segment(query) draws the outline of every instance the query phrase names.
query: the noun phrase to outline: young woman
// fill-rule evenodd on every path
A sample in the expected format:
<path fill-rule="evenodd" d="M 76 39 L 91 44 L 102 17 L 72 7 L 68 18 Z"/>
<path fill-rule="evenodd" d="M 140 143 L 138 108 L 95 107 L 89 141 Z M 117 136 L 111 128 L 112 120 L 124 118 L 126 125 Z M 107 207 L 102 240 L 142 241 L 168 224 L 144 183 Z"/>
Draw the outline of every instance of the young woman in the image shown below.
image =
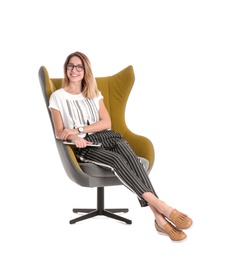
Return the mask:
<path fill-rule="evenodd" d="M 181 230 L 189 228 L 192 224 L 192 219 L 185 214 L 168 205 L 159 199 L 142 164 L 137 156 L 126 141 L 122 138 L 120 134 L 111 130 L 111 122 L 109 114 L 105 106 L 102 94 L 98 89 L 95 79 L 93 75 L 90 62 L 87 56 L 80 52 L 74 52 L 67 57 L 64 66 L 64 75 L 63 86 L 52 94 L 50 98 L 49 108 L 50 108 L 55 129 L 56 138 L 63 140 L 69 140 L 75 143 L 76 149 L 75 150 L 77 158 L 84 161 L 85 159 L 109 165 L 113 169 L 114 173 L 126 187 L 136 194 L 139 200 L 141 207 L 149 206 L 155 217 L 155 229 L 162 234 L 168 235 L 171 240 L 178 241 L 185 239 L 187 235 Z M 86 145 L 93 142 L 103 143 L 100 147 L 92 147 Z"/>

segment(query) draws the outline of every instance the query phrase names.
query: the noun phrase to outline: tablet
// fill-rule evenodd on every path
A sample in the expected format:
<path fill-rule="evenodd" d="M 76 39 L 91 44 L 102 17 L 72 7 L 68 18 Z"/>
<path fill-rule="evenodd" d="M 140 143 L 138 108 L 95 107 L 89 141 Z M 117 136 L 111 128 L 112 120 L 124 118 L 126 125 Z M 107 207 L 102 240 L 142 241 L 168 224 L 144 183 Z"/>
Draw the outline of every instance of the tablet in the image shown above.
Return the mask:
<path fill-rule="evenodd" d="M 90 144 L 87 144 L 87 146 L 99 147 L 103 144 L 99 143 L 94 143 Z M 63 144 L 74 145 L 76 145 L 72 142 L 68 141 L 64 141 Z"/>

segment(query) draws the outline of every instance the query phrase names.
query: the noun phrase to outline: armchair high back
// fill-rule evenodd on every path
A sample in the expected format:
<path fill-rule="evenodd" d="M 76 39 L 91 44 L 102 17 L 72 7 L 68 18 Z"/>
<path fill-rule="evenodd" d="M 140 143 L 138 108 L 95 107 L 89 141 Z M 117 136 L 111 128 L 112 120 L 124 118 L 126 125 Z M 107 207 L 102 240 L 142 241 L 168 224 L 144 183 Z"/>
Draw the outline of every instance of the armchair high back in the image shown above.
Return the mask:
<path fill-rule="evenodd" d="M 111 118 L 113 130 L 120 133 L 123 137 L 131 146 L 135 152 L 141 159 L 146 169 L 148 175 L 152 168 L 154 161 L 154 148 L 151 142 L 148 138 L 133 133 L 127 126 L 125 120 L 125 110 L 127 101 L 135 80 L 133 66 L 129 66 L 112 76 L 102 77 L 97 77 L 96 79 L 98 87 L 104 97 L 104 101 Z M 55 138 L 55 133 L 54 136 L 60 157 L 65 170 L 65 171 L 71 180 L 81 186 L 88 187 L 97 187 L 97 209 L 72 209 L 76 213 L 81 212 L 88 213 L 70 221 L 70 225 L 78 221 L 99 215 L 102 215 L 122 221 L 128 224 L 132 224 L 131 220 L 122 217 L 115 213 L 128 211 L 128 209 L 104 209 L 104 187 L 108 186 L 123 185 L 110 169 L 90 163 L 79 163 L 76 158 L 71 145 L 66 145 L 61 141 Z M 62 83 L 62 78 L 50 78 L 47 69 L 42 65 L 39 70 L 39 79 L 48 113 L 50 117 L 52 126 L 54 130 L 50 111 L 48 107 L 51 93 L 60 88 Z"/>

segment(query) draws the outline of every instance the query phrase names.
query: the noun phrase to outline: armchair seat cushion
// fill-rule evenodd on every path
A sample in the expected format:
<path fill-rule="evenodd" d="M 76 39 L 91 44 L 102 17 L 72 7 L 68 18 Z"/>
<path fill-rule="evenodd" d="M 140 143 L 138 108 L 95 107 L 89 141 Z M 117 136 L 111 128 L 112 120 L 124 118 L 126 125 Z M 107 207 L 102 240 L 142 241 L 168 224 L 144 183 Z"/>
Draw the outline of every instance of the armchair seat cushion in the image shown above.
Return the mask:
<path fill-rule="evenodd" d="M 85 163 L 79 163 L 80 167 L 84 172 L 90 176 L 94 177 L 103 178 L 108 178 L 115 177 L 115 175 L 112 171 L 110 167 L 110 166 L 105 165 L 101 164 L 98 165 L 93 163 L 83 162 Z M 145 170 L 147 171 L 149 164 L 148 160 L 144 158 L 140 157 L 139 158 L 144 166 Z"/>
<path fill-rule="evenodd" d="M 93 186 L 97 185 L 98 181 L 100 183 L 104 183 L 105 186 L 107 186 L 111 184 L 116 185 L 121 185 L 121 181 L 117 178 L 110 167 L 106 165 L 99 165 L 92 163 L 85 162 L 83 163 L 79 163 L 79 165 L 83 172 L 91 177 L 90 179 L 91 185 L 89 186 Z M 147 159 L 140 157 L 139 158 L 144 166 L 144 167 L 147 172 L 149 165 L 149 163 Z"/>

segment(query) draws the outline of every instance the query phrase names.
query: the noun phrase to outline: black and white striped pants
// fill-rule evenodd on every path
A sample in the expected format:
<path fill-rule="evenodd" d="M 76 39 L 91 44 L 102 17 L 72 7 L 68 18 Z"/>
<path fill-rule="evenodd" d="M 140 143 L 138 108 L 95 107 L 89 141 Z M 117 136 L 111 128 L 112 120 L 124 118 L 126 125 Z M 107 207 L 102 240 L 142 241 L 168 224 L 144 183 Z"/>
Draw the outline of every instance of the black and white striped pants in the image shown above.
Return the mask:
<path fill-rule="evenodd" d="M 122 138 L 120 134 L 115 132 L 112 130 L 106 130 L 86 136 L 85 139 L 92 142 L 98 142 L 102 143 L 102 147 L 87 147 L 84 149 L 80 149 L 76 148 L 76 152 L 78 156 L 83 158 L 83 159 L 105 164 L 110 166 L 113 170 L 114 174 L 120 179 L 123 184 L 137 195 L 140 203 L 143 208 L 148 205 L 146 201 L 142 198 L 142 194 L 146 192 L 151 192 L 157 197 L 146 171 L 143 165 L 128 143 Z"/>

